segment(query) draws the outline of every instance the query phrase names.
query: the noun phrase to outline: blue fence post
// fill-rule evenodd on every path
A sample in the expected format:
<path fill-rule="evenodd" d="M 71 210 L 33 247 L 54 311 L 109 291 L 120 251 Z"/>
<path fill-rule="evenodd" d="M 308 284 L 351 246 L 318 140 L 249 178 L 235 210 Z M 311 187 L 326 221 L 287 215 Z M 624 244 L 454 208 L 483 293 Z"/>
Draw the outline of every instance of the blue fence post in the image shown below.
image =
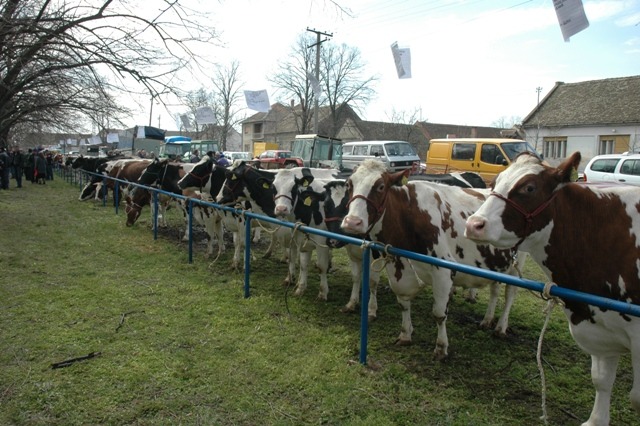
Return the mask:
<path fill-rule="evenodd" d="M 193 260 L 193 203 L 193 199 L 189 198 L 187 203 L 188 213 L 188 231 L 189 235 L 188 246 L 188 263 L 191 264 Z"/>
<path fill-rule="evenodd" d="M 370 294 L 369 284 L 370 278 L 370 248 L 367 244 L 363 250 L 362 266 L 361 301 L 361 317 L 360 340 L 360 363 L 366 366 L 367 360 L 368 332 L 368 306 Z"/>
<path fill-rule="evenodd" d="M 251 246 L 251 217 L 245 215 L 245 244 L 244 267 L 244 297 L 249 299 L 250 295 L 250 268 Z"/>

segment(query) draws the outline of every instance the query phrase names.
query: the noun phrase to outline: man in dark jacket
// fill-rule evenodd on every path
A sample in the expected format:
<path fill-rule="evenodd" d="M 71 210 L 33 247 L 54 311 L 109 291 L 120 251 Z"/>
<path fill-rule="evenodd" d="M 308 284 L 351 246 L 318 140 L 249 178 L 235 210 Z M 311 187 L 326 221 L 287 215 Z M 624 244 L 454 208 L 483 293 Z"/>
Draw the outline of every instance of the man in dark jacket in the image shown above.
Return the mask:
<path fill-rule="evenodd" d="M 16 146 L 13 152 L 13 175 L 16 180 L 17 188 L 22 188 L 22 178 L 23 170 L 26 160 L 25 155 L 21 152 L 20 148 Z"/>
<path fill-rule="evenodd" d="M 10 174 L 12 166 L 12 158 L 6 151 L 5 147 L 0 147 L 0 189 L 9 189 L 9 184 Z"/>

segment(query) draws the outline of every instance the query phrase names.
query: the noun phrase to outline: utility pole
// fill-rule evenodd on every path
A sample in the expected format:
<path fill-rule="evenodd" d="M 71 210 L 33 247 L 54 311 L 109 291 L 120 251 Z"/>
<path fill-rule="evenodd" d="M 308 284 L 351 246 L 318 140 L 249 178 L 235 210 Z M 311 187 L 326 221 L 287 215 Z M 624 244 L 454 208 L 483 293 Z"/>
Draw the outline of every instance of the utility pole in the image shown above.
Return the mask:
<path fill-rule="evenodd" d="M 542 87 L 538 86 L 537 88 L 536 86 L 537 97 L 536 118 L 537 123 L 537 127 L 535 143 L 535 149 L 537 152 L 538 146 L 539 137 L 540 129 L 540 121 L 539 112 L 540 94 L 542 90 Z"/>
<path fill-rule="evenodd" d="M 320 32 L 314 29 L 307 28 L 307 31 L 311 32 L 316 33 L 317 39 L 316 43 L 308 47 L 316 47 L 315 79 L 319 82 L 319 73 L 320 51 L 321 43 L 329 40 L 329 38 L 333 36 L 333 34 Z M 318 113 L 319 103 L 318 96 L 317 93 L 314 97 L 315 101 L 314 106 L 314 134 L 318 134 Z M 321 35 L 328 37 L 321 41 Z"/>

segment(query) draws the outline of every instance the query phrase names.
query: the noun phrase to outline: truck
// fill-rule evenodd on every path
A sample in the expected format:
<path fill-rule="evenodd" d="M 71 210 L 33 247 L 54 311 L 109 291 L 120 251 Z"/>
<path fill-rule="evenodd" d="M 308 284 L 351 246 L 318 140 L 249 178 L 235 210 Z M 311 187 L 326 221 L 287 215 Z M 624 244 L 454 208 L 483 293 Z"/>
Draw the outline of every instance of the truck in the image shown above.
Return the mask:
<path fill-rule="evenodd" d="M 342 149 L 343 143 L 341 139 L 332 138 L 315 134 L 305 134 L 303 135 L 297 135 L 293 141 L 291 153 L 292 157 L 297 157 L 301 158 L 305 167 L 320 168 L 331 168 L 343 170 L 342 157 Z"/>
<path fill-rule="evenodd" d="M 277 150 L 279 149 L 279 145 L 278 143 L 266 142 L 254 142 L 253 147 L 253 158 L 255 158 L 259 156 L 264 152 L 270 150 Z"/>
<path fill-rule="evenodd" d="M 212 140 L 192 140 L 191 138 L 183 136 L 174 136 L 165 138 L 165 143 L 160 147 L 159 158 L 170 158 L 171 160 L 189 162 L 191 154 L 194 150 L 198 150 L 199 157 L 201 157 L 210 151 L 216 152 L 220 151 L 218 141 Z"/>

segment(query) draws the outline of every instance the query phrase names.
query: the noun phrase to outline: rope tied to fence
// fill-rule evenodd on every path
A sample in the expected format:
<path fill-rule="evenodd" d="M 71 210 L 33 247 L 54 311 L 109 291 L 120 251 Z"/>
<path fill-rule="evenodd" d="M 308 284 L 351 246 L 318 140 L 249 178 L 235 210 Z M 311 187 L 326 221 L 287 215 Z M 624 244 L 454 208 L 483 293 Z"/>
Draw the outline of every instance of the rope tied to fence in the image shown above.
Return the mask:
<path fill-rule="evenodd" d="M 538 369 L 541 377 L 541 401 L 542 415 L 540 418 L 546 426 L 548 423 L 548 418 L 546 406 L 546 383 L 544 369 L 542 365 L 542 350 L 543 338 L 549 323 L 553 309 L 557 301 L 556 297 L 551 297 L 550 293 L 551 287 L 555 286 L 556 284 L 552 282 L 547 282 L 542 293 L 543 299 L 547 300 L 547 304 L 544 309 L 545 319 L 539 338 L 538 343 L 536 356 Z"/>

